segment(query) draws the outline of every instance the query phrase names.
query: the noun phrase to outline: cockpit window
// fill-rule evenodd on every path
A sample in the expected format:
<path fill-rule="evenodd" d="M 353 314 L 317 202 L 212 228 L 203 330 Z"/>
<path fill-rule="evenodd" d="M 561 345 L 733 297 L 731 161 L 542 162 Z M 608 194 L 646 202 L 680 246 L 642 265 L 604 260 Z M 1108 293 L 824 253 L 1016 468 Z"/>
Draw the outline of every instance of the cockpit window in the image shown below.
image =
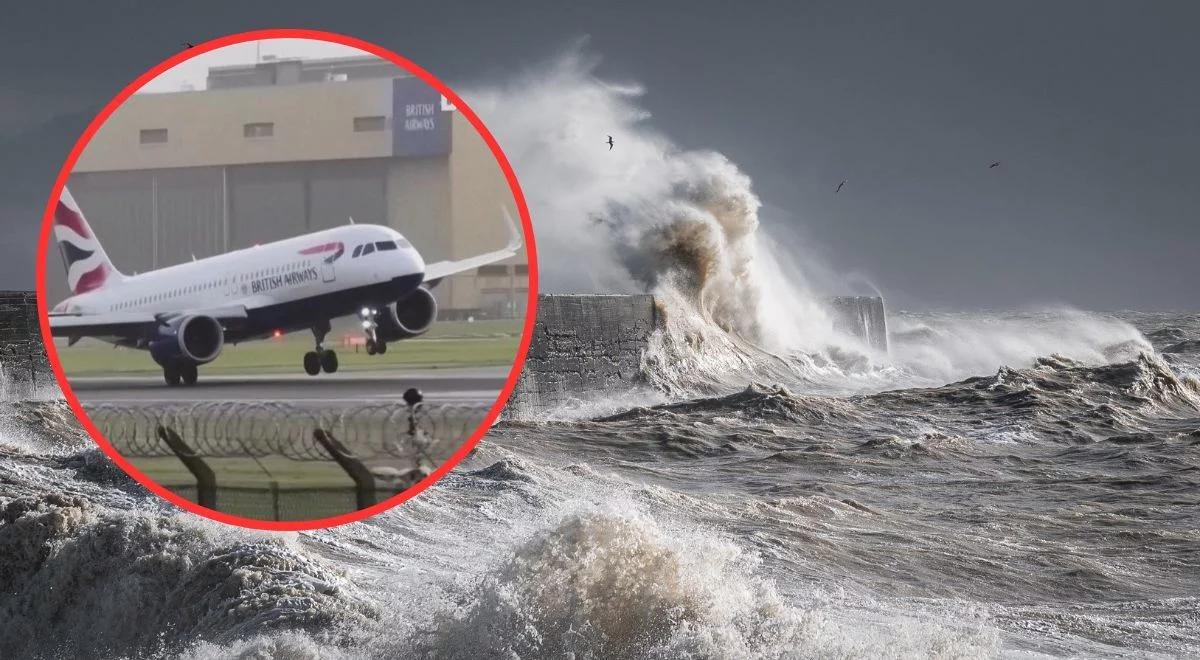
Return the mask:
<path fill-rule="evenodd" d="M 375 247 L 372 243 L 368 243 L 363 246 L 362 255 L 364 256 L 371 253 L 375 251 Z"/>
<path fill-rule="evenodd" d="M 381 251 L 390 250 L 394 250 L 398 249 L 395 241 L 379 241 L 374 244 L 377 249 Z"/>
<path fill-rule="evenodd" d="M 363 249 L 363 245 L 360 245 L 355 247 L 352 254 L 352 258 L 355 258 L 359 257 Z"/>

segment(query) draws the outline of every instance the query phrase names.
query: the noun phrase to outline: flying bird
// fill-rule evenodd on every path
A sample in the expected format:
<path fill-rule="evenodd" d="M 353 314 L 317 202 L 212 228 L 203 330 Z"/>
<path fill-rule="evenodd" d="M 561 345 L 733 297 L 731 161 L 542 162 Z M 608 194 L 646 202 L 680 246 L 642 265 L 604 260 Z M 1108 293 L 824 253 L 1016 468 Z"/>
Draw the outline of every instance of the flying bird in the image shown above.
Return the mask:
<path fill-rule="evenodd" d="M 836 194 L 840 191 L 847 181 L 848 180 L 844 180 L 840 182 L 835 191 L 835 195 Z"/>
<path fill-rule="evenodd" d="M 990 169 L 998 167 L 1001 163 L 1000 161 L 995 161 L 997 162 L 994 162 L 989 165 L 989 169 Z"/>
<path fill-rule="evenodd" d="M 614 144 L 613 137 L 610 135 L 607 136 L 608 138 L 607 142 L 610 152 L 613 148 Z"/>

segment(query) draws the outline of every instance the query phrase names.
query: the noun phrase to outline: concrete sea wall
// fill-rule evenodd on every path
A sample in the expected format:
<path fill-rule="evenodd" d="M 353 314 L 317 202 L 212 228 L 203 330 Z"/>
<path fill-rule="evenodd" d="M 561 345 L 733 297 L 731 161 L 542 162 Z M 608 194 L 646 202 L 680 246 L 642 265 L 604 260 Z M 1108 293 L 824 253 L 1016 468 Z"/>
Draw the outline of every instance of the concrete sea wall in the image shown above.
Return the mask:
<path fill-rule="evenodd" d="M 6 393 L 16 393 L 54 384 L 55 380 L 51 372 L 38 324 L 36 295 L 30 291 L 0 291 L 0 372 L 0 378 Z"/>
<path fill-rule="evenodd" d="M 520 413 L 552 408 L 569 400 L 614 393 L 626 389 L 640 379 L 640 361 L 650 336 L 663 322 L 662 312 L 651 295 L 539 295 L 538 314 L 531 344 L 521 378 L 510 399 L 508 406 Z"/>
<path fill-rule="evenodd" d="M 652 333 L 665 323 L 665 313 L 652 295 L 567 295 L 539 295 L 537 320 L 527 359 L 521 377 L 509 401 L 509 410 L 519 416 L 553 408 L 570 400 L 618 394 L 642 382 L 641 360 Z M 861 339 L 871 347 L 886 352 L 888 347 L 884 303 L 881 297 L 847 296 L 828 300 L 837 328 Z"/>

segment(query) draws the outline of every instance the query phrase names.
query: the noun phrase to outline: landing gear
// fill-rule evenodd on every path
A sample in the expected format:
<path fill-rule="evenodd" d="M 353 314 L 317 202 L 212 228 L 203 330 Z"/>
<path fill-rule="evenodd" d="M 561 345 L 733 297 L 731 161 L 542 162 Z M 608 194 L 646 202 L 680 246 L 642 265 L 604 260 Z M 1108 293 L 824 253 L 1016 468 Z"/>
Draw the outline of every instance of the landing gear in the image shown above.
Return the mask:
<path fill-rule="evenodd" d="M 332 350 L 324 350 L 320 356 L 320 367 L 327 373 L 335 373 L 338 369 L 338 360 L 336 352 Z"/>
<path fill-rule="evenodd" d="M 198 368 L 196 364 L 188 362 L 180 366 L 180 374 L 182 381 L 185 386 L 194 386 L 198 379 Z"/>
<path fill-rule="evenodd" d="M 191 386 L 195 385 L 198 379 L 198 368 L 195 363 L 184 361 L 171 361 L 163 366 L 163 374 L 165 383 L 169 386 L 174 387 L 183 384 L 186 386 Z"/>
<path fill-rule="evenodd" d="M 362 325 L 366 338 L 365 345 L 368 355 L 380 355 L 386 353 L 387 347 L 387 342 L 379 339 L 377 331 L 378 324 L 375 319 L 378 315 L 378 310 L 368 307 L 364 307 L 360 313 L 360 317 L 362 320 Z"/>
<path fill-rule="evenodd" d="M 338 359 L 335 351 L 328 349 L 324 349 L 322 345 L 326 335 L 330 330 L 330 323 L 326 321 L 312 329 L 316 343 L 316 350 L 305 353 L 303 360 L 304 371 L 311 376 L 315 376 L 323 371 L 327 373 L 335 373 L 338 369 Z"/>
<path fill-rule="evenodd" d="M 334 350 L 326 349 L 322 349 L 319 351 L 312 351 L 305 353 L 303 360 L 304 371 L 311 376 L 315 376 L 323 371 L 326 373 L 334 373 L 338 370 L 339 364 L 337 355 Z"/>
<path fill-rule="evenodd" d="M 164 380 L 168 386 L 174 387 L 179 385 L 181 381 L 181 376 L 180 371 L 177 365 L 173 363 L 169 363 L 163 366 L 163 370 Z"/>
<path fill-rule="evenodd" d="M 311 351 L 304 354 L 303 361 L 304 371 L 311 376 L 315 376 L 319 374 L 321 370 L 321 363 L 320 354 L 314 351 Z"/>
<path fill-rule="evenodd" d="M 368 355 L 380 355 L 386 353 L 387 349 L 387 342 L 369 338 L 366 341 L 366 348 Z"/>

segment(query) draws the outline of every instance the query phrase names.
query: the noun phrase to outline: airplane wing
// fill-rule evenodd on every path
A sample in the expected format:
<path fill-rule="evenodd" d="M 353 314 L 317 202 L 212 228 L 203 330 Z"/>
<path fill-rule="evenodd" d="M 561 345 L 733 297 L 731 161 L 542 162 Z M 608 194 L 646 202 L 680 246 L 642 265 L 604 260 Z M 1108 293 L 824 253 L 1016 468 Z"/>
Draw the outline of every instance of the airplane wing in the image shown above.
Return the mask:
<path fill-rule="evenodd" d="M 425 273 L 425 283 L 432 287 L 445 277 L 467 271 L 514 256 L 523 244 L 522 236 L 507 209 L 501 208 L 509 229 L 510 236 L 508 244 L 502 249 L 459 260 L 451 261 L 447 260 L 426 264 Z"/>
<path fill-rule="evenodd" d="M 145 328 L 157 326 L 158 322 L 155 315 L 147 312 L 112 312 L 100 314 L 50 314 L 49 318 L 52 336 L 57 337 L 70 337 L 75 340 L 81 337 L 133 337 L 141 334 Z"/>
<path fill-rule="evenodd" d="M 247 318 L 246 308 L 240 304 L 220 308 L 200 309 L 161 313 L 141 312 L 110 312 L 95 314 L 52 313 L 48 316 L 53 337 L 70 337 L 73 342 L 83 337 L 110 338 L 123 338 L 132 339 L 145 336 L 162 324 L 176 317 L 196 314 L 210 316 L 223 323 L 235 322 Z"/>

